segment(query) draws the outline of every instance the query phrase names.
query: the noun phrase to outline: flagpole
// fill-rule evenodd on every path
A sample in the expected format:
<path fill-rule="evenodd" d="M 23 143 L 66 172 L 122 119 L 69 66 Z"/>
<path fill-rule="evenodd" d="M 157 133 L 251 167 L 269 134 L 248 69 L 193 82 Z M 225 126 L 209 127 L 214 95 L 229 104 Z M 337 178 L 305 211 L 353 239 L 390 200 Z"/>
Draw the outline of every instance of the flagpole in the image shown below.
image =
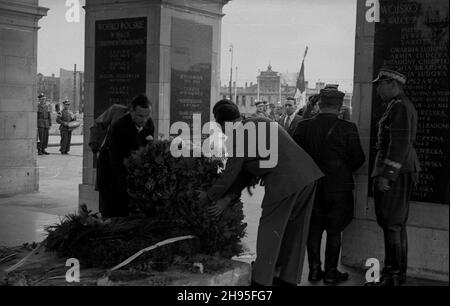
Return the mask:
<path fill-rule="evenodd" d="M 237 76 L 238 68 L 236 65 L 235 70 L 235 77 L 234 88 L 235 86 L 234 90 L 235 89 L 234 101 L 237 105 Z"/>
<path fill-rule="evenodd" d="M 230 69 L 230 73 L 229 88 L 230 100 L 232 100 L 232 82 L 233 66 L 233 44 L 230 44 L 230 48 L 229 50 L 231 53 L 231 58 Z"/>
<path fill-rule="evenodd" d="M 282 89 L 281 84 L 281 74 L 280 72 L 280 76 L 279 89 L 279 101 L 281 104 L 281 93 Z"/>
<path fill-rule="evenodd" d="M 260 99 L 260 86 L 259 82 L 260 74 L 260 69 L 258 69 L 257 82 L 257 101 L 261 100 Z"/>
<path fill-rule="evenodd" d="M 305 101 L 306 100 L 306 96 L 305 79 L 304 74 L 305 76 L 305 69 L 304 64 L 305 60 L 308 50 L 308 46 L 306 46 L 303 58 L 301 67 L 297 80 L 296 88 L 296 92 L 295 94 L 298 100 L 299 99 L 304 97 Z M 302 78 L 302 83 L 303 85 L 301 86 L 303 90 L 303 93 L 301 90 L 298 85 L 299 85 L 298 83 L 301 76 Z M 300 91 L 300 96 L 297 95 L 297 91 Z"/>

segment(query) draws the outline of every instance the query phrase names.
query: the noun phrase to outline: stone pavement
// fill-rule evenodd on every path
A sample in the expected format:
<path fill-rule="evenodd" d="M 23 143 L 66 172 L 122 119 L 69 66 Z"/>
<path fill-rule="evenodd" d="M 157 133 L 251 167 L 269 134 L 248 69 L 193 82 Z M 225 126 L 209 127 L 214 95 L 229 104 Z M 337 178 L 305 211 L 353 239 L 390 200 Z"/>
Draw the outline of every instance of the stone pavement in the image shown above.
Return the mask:
<path fill-rule="evenodd" d="M 60 135 L 49 135 L 49 147 L 59 146 L 60 144 L 60 139 L 61 139 Z M 72 135 L 71 140 L 71 145 L 73 146 L 82 145 L 83 143 L 83 135 Z"/>
<path fill-rule="evenodd" d="M 58 146 L 59 136 L 54 136 L 50 142 L 55 146 L 49 146 L 48 151 L 50 155 L 38 156 L 38 166 L 40 170 L 40 185 L 39 192 L 35 193 L 19 195 L 0 196 L 0 246 L 15 246 L 27 242 L 40 241 L 44 239 L 44 227 L 56 223 L 64 216 L 70 213 L 76 213 L 78 206 L 78 186 L 82 180 L 82 146 L 76 144 L 72 147 L 69 155 L 60 155 Z M 245 191 L 242 198 L 244 204 L 245 222 L 247 222 L 247 234 L 243 241 L 248 250 L 243 255 L 236 259 L 250 263 L 255 257 L 257 227 L 261 213 L 260 204 L 264 194 L 263 188 L 258 187 L 251 198 Z M 364 283 L 364 272 L 346 267 L 340 267 L 350 273 L 351 279 L 342 286 L 358 286 Z M 307 281 L 308 267 L 306 257 L 301 285 L 308 286 L 323 286 L 322 282 L 312 284 Z M 411 285 L 442 285 L 442 283 L 418 280 L 411 280 Z M 82 142 L 82 137 L 74 138 L 74 140 Z"/>

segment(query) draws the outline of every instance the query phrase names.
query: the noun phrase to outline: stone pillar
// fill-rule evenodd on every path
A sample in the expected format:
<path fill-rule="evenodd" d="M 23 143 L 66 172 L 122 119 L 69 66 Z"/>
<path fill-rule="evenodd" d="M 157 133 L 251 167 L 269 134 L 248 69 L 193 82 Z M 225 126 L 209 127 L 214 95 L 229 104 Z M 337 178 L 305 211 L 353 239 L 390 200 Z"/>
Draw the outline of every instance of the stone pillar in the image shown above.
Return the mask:
<path fill-rule="evenodd" d="M 380 0 L 380 24 L 366 21 L 367 8 L 365 0 L 358 0 L 355 53 L 354 94 L 352 101 L 353 119 L 358 125 L 362 143 L 366 154 L 367 163 L 356 173 L 355 208 L 355 218 L 350 226 L 344 231 L 342 249 L 342 264 L 365 268 L 366 259 L 377 258 L 383 267 L 384 255 L 384 247 L 382 229 L 376 223 L 373 198 L 369 189 L 369 180 L 371 169 L 369 160 L 373 161 L 376 127 L 380 114 L 380 105 L 371 82 L 382 64 L 400 68 L 407 76 L 410 82 L 405 91 L 418 110 L 419 118 L 418 136 L 416 146 L 423 169 L 418 187 L 413 192 L 408 223 L 409 252 L 408 267 L 410 276 L 439 280 L 448 282 L 449 270 L 448 146 L 448 16 L 448 2 L 444 0 L 429 2 L 425 0 L 408 1 L 404 6 L 401 1 L 389 0 Z M 436 158 L 439 148 L 447 152 Z M 436 137 L 423 141 L 423 134 Z M 440 123 L 439 128 L 432 128 L 431 122 Z M 437 167 L 431 169 L 436 163 Z"/>
<path fill-rule="evenodd" d="M 193 111 L 203 113 L 202 121 L 210 121 L 212 105 L 219 99 L 220 83 L 220 40 L 222 8 L 229 0 L 188 0 L 184 1 L 168 0 L 120 0 L 86 0 L 85 55 L 85 88 L 83 170 L 83 182 L 79 187 L 79 203 L 87 205 L 90 210 L 98 212 L 98 193 L 94 190 L 95 178 L 94 157 L 88 146 L 89 130 L 97 116 L 113 103 L 128 103 L 132 96 L 140 92 L 145 92 L 152 102 L 154 119 L 156 131 L 155 135 L 169 136 L 171 120 L 187 120 L 186 114 Z M 191 84 L 196 93 L 198 109 L 187 109 L 179 101 L 186 101 L 183 91 L 178 88 L 185 85 L 184 79 L 193 80 Z M 108 80 L 119 77 L 116 69 L 109 65 L 115 65 L 119 71 L 125 72 L 116 83 L 120 86 L 111 85 Z M 126 57 L 131 54 L 130 61 L 112 59 L 121 56 Z M 200 49 L 190 42 L 202 43 Z M 120 40 L 128 40 L 125 46 Z M 120 46 L 115 49 L 112 45 Z"/>
<path fill-rule="evenodd" d="M 37 35 L 39 19 L 46 15 L 48 9 L 38 6 L 38 0 L 0 1 L 0 149 L 0 194 L 8 194 L 38 191 L 37 146 L 37 87 L 36 83 L 37 67 Z"/>

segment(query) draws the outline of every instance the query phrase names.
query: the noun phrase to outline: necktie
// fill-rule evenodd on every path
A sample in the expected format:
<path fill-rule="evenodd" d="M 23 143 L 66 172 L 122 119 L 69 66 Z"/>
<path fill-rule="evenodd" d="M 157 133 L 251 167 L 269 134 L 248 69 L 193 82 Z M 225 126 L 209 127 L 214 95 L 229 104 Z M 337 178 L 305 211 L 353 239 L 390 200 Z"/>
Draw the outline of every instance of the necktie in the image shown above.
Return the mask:
<path fill-rule="evenodd" d="M 290 118 L 290 117 L 289 115 L 286 119 L 285 128 L 287 131 L 289 129 L 291 121 Z"/>

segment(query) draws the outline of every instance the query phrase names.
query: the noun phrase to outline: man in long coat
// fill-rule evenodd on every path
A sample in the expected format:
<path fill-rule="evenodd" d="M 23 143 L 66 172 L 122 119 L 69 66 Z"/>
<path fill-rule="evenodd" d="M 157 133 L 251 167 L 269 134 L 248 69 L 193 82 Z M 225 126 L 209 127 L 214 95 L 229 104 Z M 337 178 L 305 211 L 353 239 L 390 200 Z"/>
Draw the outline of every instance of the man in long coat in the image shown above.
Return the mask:
<path fill-rule="evenodd" d="M 266 118 L 250 118 L 238 124 L 237 130 L 246 128 L 254 124 L 256 129 L 256 138 L 266 132 L 266 142 L 275 147 L 275 152 L 268 157 L 262 156 L 259 151 L 253 157 L 247 151 L 249 142 L 256 142 L 257 148 L 259 140 L 245 138 L 243 143 L 231 144 L 229 134 L 227 146 L 234 155 L 227 160 L 226 168 L 220 177 L 208 191 L 200 194 L 200 201 L 215 203 L 211 208 L 212 215 L 219 215 L 231 201 L 228 195 L 239 190 L 239 195 L 246 183 L 243 178 L 259 178 L 265 187 L 265 194 L 262 204 L 262 213 L 258 229 L 257 240 L 257 258 L 253 265 L 252 278 L 252 284 L 271 286 L 274 282 L 289 285 L 297 285 L 301 279 L 310 216 L 315 194 L 316 182 L 323 174 L 308 154 L 295 143 L 284 129 L 280 128 L 278 124 Z M 241 121 L 239 111 L 235 105 L 221 105 L 215 109 L 214 116 L 224 130 L 225 123 L 233 122 L 237 123 Z M 277 163 L 270 168 L 261 162 L 277 157 Z M 243 157 L 236 154 L 237 146 L 244 146 L 245 153 Z M 275 129 L 275 137 L 270 137 L 270 128 Z M 241 188 L 236 188 L 239 181 Z"/>
<path fill-rule="evenodd" d="M 133 106 L 131 103 L 130 107 L 115 104 L 106 111 L 95 120 L 95 124 L 91 129 L 89 144 L 93 152 L 98 155 L 96 167 L 97 171 L 96 187 L 99 192 L 99 209 L 103 217 L 107 218 L 119 216 L 126 216 L 128 213 L 128 198 L 126 194 L 126 185 L 123 185 L 126 173 L 123 164 L 124 158 L 128 156 L 132 150 L 135 150 L 144 145 L 148 142 L 147 136 L 153 136 L 154 132 L 154 123 L 150 117 L 146 118 L 146 123 L 140 131 L 136 128 L 138 136 L 134 135 L 136 131 L 130 128 L 132 119 L 129 110 L 133 111 Z M 125 119 L 121 124 L 117 125 L 124 117 Z"/>
<path fill-rule="evenodd" d="M 304 150 L 310 154 L 325 174 L 325 177 L 319 180 L 316 198 L 311 219 L 311 223 L 307 246 L 309 266 L 310 270 L 308 280 L 317 282 L 323 278 L 325 283 L 334 284 L 348 279 L 348 273 L 342 273 L 337 269 L 341 245 L 341 233 L 353 218 L 354 204 L 353 192 L 354 186 L 353 173 L 365 162 L 365 156 L 361 146 L 357 128 L 355 124 L 339 118 L 339 113 L 343 103 L 344 94 L 336 89 L 323 89 L 319 92 L 321 97 L 319 103 L 320 113 L 311 119 L 303 120 L 298 124 L 293 138 Z M 321 268 L 321 242 L 324 229 L 327 231 L 325 258 L 325 274 Z"/>

